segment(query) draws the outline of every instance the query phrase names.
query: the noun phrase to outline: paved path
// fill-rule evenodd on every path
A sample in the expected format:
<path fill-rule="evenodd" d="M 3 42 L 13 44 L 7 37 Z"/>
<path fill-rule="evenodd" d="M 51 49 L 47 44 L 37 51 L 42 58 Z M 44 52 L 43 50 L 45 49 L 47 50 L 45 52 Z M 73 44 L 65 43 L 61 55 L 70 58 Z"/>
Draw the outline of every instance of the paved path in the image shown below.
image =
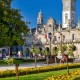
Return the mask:
<path fill-rule="evenodd" d="M 26 63 L 25 64 L 21 64 L 20 63 L 19 68 L 30 68 L 35 67 L 35 63 Z M 8 70 L 6 69 L 10 70 L 15 69 L 15 65 L 8 65 L 4 66 L 0 66 L 0 70 Z M 48 65 L 42 62 L 39 63 L 37 63 L 37 67 L 46 66 Z M 48 64 L 51 65 L 55 65 L 53 64 L 57 65 L 54 63 L 52 64 Z"/>
<path fill-rule="evenodd" d="M 35 67 L 35 63 L 26 63 L 25 64 L 21 64 L 20 63 L 19 68 L 30 68 Z M 6 69 L 10 70 L 15 69 L 15 65 L 8 65 L 4 66 L 0 66 L 0 70 L 8 70 Z M 46 66 L 48 65 L 43 62 L 38 62 L 37 65 L 37 67 Z M 77 63 L 75 62 L 80 62 L 80 57 L 79 59 L 75 59 L 75 61 L 73 62 Z M 56 65 L 60 63 L 54 63 L 52 64 L 48 64 L 51 65 Z"/>

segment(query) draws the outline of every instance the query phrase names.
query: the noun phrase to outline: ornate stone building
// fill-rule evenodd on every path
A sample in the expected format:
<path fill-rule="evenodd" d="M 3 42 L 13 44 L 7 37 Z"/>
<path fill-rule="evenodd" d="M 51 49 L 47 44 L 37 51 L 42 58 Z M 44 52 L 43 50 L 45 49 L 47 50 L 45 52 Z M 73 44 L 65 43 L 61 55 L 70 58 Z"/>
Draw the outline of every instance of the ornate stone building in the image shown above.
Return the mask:
<path fill-rule="evenodd" d="M 22 37 L 26 38 L 26 42 L 24 44 L 23 48 L 23 52 L 24 56 L 26 54 L 26 50 L 30 51 L 29 50 L 31 49 L 31 45 L 34 45 L 41 50 L 44 49 L 50 50 L 50 49 L 52 50 L 55 46 L 57 47 L 61 47 L 61 45 L 66 44 L 67 46 L 71 44 L 74 44 L 76 47 L 76 53 L 77 51 L 76 55 L 80 55 L 80 35 L 79 37 L 80 33 L 80 20 L 79 18 L 77 26 L 76 24 L 76 0 L 62 0 L 63 5 L 62 18 L 62 24 L 56 24 L 56 20 L 50 17 L 47 21 L 45 25 L 44 23 L 44 19 L 43 15 L 41 11 L 38 13 L 37 21 L 37 25 L 35 29 L 30 29 L 30 32 L 25 36 Z M 27 54 L 29 57 L 29 52 Z M 51 35 L 48 34 L 52 33 L 51 34 Z"/>

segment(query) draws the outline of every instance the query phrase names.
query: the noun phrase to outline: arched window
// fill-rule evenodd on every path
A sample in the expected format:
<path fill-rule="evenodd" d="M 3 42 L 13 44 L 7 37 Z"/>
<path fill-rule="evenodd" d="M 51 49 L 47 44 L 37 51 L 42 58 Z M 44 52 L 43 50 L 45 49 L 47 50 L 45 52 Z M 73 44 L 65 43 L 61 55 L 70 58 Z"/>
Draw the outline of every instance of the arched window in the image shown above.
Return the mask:
<path fill-rule="evenodd" d="M 75 23 L 75 16 L 73 12 L 72 17 L 72 23 Z"/>
<path fill-rule="evenodd" d="M 49 27 L 51 27 L 51 24 L 49 24 Z"/>
<path fill-rule="evenodd" d="M 65 14 L 65 23 L 68 23 L 68 14 Z"/>

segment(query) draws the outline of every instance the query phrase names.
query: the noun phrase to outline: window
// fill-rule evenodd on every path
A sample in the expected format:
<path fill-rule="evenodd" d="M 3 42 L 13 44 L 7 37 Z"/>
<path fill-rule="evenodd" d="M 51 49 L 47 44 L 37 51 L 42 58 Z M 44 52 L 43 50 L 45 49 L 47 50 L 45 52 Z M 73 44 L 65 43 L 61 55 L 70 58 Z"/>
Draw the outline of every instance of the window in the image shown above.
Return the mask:
<path fill-rule="evenodd" d="M 51 24 L 49 24 L 49 27 L 51 27 Z"/>
<path fill-rule="evenodd" d="M 65 23 L 68 23 L 68 14 L 65 14 Z"/>
<path fill-rule="evenodd" d="M 75 23 L 75 16 L 76 15 L 72 14 L 72 23 Z"/>
<path fill-rule="evenodd" d="M 72 34 L 72 42 L 74 40 L 75 36 L 75 34 Z"/>
<path fill-rule="evenodd" d="M 57 41 L 57 37 L 55 35 L 54 37 L 54 41 Z"/>
<path fill-rule="evenodd" d="M 65 35 L 63 35 L 63 41 L 65 41 Z"/>

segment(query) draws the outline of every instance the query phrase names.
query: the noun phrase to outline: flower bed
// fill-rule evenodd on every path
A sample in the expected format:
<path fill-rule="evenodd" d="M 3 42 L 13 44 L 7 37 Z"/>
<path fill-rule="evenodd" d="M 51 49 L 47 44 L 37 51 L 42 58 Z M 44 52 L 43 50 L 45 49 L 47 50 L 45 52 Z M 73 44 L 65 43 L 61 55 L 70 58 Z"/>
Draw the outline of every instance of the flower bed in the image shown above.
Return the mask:
<path fill-rule="evenodd" d="M 31 74 L 44 72 L 53 71 L 59 70 L 66 69 L 66 64 L 57 64 L 59 65 L 51 66 L 47 66 L 35 68 L 27 68 L 19 69 L 19 75 L 24 75 Z M 17 75 L 16 74 L 15 70 L 8 70 L 4 71 L 0 71 L 0 78 L 3 77 L 9 77 Z M 70 64 L 69 65 L 69 69 L 74 68 L 79 68 L 80 67 L 80 63 L 72 63 Z"/>
<path fill-rule="evenodd" d="M 53 76 L 46 79 L 43 80 L 80 80 L 80 76 L 73 79 L 72 77 L 79 75 L 80 75 L 80 70 L 76 70 L 78 71 L 75 71 L 69 74 L 70 75 L 66 74 L 57 76 Z"/>
<path fill-rule="evenodd" d="M 76 76 L 71 79 L 73 80 L 80 80 L 80 75 L 78 76 Z"/>

